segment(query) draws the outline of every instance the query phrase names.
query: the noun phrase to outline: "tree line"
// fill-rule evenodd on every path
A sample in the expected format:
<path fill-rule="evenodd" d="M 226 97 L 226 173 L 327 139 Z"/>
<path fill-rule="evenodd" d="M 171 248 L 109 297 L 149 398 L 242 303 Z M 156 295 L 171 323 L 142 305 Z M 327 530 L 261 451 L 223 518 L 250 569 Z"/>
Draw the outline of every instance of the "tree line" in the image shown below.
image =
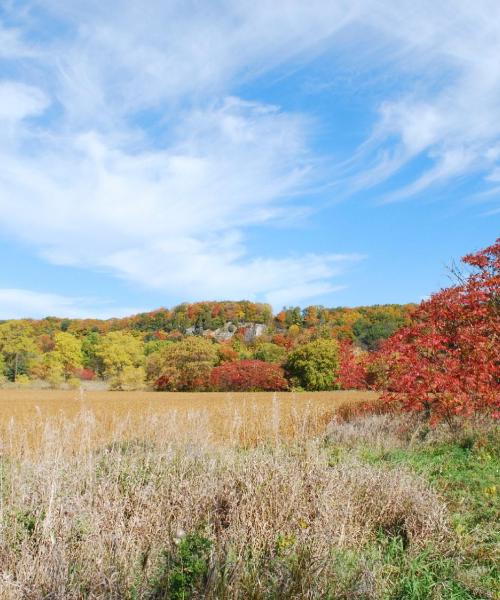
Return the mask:
<path fill-rule="evenodd" d="M 242 301 L 238 302 L 203 302 L 180 305 L 171 309 L 162 309 L 121 319 L 65 319 L 50 317 L 38 320 L 13 320 L 0 323 L 0 379 L 21 384 L 36 380 L 55 387 L 65 383 L 77 387 L 81 381 L 101 379 L 106 381 L 112 389 L 136 389 L 146 385 L 163 390 L 251 389 L 256 390 L 307 389 L 314 391 L 339 388 L 338 376 L 342 344 L 349 340 L 361 353 L 375 350 L 381 342 L 409 321 L 414 305 L 380 305 L 354 308 L 311 306 L 304 309 L 289 306 L 274 316 L 269 305 Z M 256 324 L 264 326 L 257 336 L 253 330 Z"/>

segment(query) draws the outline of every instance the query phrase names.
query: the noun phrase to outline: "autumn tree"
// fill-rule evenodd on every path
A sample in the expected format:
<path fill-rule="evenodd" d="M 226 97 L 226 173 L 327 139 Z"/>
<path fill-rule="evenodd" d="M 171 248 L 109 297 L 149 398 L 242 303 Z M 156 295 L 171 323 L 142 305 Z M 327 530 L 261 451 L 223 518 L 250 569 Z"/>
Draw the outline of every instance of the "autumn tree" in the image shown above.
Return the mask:
<path fill-rule="evenodd" d="M 122 389 L 128 385 L 132 379 L 135 379 L 134 387 L 139 387 L 144 381 L 145 377 L 145 373 L 143 365 L 144 360 L 143 343 L 141 339 L 130 333 L 122 331 L 113 331 L 103 337 L 98 347 L 96 352 L 103 362 L 104 368 L 104 376 L 109 379 L 111 387 L 115 389 Z"/>
<path fill-rule="evenodd" d="M 213 369 L 210 378 L 210 383 L 212 388 L 222 391 L 275 391 L 286 390 L 288 387 L 288 383 L 284 376 L 283 370 L 278 364 L 273 364 L 258 360 L 240 360 L 232 362 L 227 362 Z"/>
<path fill-rule="evenodd" d="M 485 410 L 499 416 L 500 392 L 500 238 L 495 244 L 479 252 L 465 256 L 462 261 L 470 270 L 469 275 L 459 275 L 458 283 L 435 294 L 420 304 L 413 316 L 412 323 L 395 333 L 385 344 L 380 353 L 384 358 L 388 369 L 385 397 L 388 401 L 399 403 L 405 410 L 422 411 L 434 421 L 445 419 L 452 423 L 455 415 L 470 415 L 476 411 Z"/>
<path fill-rule="evenodd" d="M 27 360 L 30 354 L 35 354 L 37 350 L 33 337 L 33 329 L 31 324 L 25 321 L 8 321 L 0 325 L 0 351 L 5 362 L 7 374 L 12 381 L 16 381 L 18 374 L 26 372 L 26 366 Z"/>
<path fill-rule="evenodd" d="M 339 360 L 340 362 L 338 380 L 340 387 L 347 390 L 352 389 L 367 389 L 367 354 L 358 348 L 349 340 L 345 339 L 340 342 L 339 347 Z"/>
<path fill-rule="evenodd" d="M 332 339 L 317 339 L 291 352 L 286 363 L 286 372 L 292 384 L 292 385 L 301 387 L 307 390 L 316 391 L 336 389 L 338 376 L 339 362 L 339 352 L 338 343 Z"/>
<path fill-rule="evenodd" d="M 210 375 L 212 369 L 219 359 L 216 345 L 211 341 L 201 337 L 192 336 L 166 347 L 160 353 L 159 360 L 159 375 L 155 382 L 155 388 L 161 390 L 180 391 L 203 390 L 208 388 Z"/>
<path fill-rule="evenodd" d="M 53 352 L 54 358 L 60 362 L 62 367 L 62 370 L 65 380 L 74 375 L 76 370 L 82 368 L 82 345 L 79 339 L 69 333 L 61 331 L 55 334 L 54 339 L 55 344 Z"/>
<path fill-rule="evenodd" d="M 104 366 L 102 358 L 99 352 L 99 347 L 103 337 L 98 331 L 89 331 L 83 338 L 81 344 L 82 348 L 82 359 L 84 368 L 90 369 L 95 373 L 102 373 L 104 370 Z"/>

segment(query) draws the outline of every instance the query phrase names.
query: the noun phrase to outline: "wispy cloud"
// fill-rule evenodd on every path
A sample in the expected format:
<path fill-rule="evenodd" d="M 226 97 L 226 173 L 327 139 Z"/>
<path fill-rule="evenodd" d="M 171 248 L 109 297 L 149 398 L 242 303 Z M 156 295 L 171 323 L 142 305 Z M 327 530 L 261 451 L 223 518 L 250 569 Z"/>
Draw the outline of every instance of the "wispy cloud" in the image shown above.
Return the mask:
<path fill-rule="evenodd" d="M 428 164 L 383 198 L 388 201 L 414 196 L 451 179 L 478 172 L 493 181 L 500 166 L 500 8 L 496 2 L 404 2 L 291 0 L 281 3 L 228 0 L 213 3 L 122 0 L 118 2 L 45 0 L 23 3 L 23 11 L 5 8 L 0 26 L 0 59 L 8 74 L 0 84 L 0 227 L 36 248 L 49 262 L 104 270 L 137 283 L 187 297 L 257 297 L 276 303 L 295 302 L 338 289 L 335 280 L 360 256 L 310 253 L 263 256 L 248 251 L 249 227 L 275 224 L 301 211 L 300 198 L 311 205 L 311 191 L 335 180 L 336 164 L 328 168 L 311 149 L 316 123 L 306 115 L 292 113 L 262 102 L 234 97 L 239 85 L 278 68 L 287 69 L 333 51 L 341 52 L 357 77 L 385 64 L 394 78 L 406 80 L 404 92 L 396 85 L 375 108 L 378 117 L 370 137 L 344 166 L 343 196 L 389 181 L 406 166 L 424 156 Z M 51 35 L 40 34 L 49 22 Z M 370 52 L 354 51 L 369 44 Z"/>
<path fill-rule="evenodd" d="M 140 312 L 137 308 L 129 307 L 107 307 L 99 298 L 71 297 L 55 294 L 36 292 L 31 290 L 12 288 L 0 288 L 0 319 L 27 318 L 40 318 L 48 316 L 53 316 L 75 318 L 107 318 L 131 315 Z"/>

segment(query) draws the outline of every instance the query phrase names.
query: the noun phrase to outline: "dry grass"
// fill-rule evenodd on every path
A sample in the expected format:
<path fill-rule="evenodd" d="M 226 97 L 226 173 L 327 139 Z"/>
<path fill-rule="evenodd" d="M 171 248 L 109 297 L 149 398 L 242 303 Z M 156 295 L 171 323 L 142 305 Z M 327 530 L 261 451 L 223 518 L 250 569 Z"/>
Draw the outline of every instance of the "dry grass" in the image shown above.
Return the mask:
<path fill-rule="evenodd" d="M 92 430 L 87 432 L 86 443 L 103 444 L 118 439 L 142 437 L 146 439 L 159 428 L 166 435 L 196 442 L 205 441 L 251 446 L 270 440 L 283 439 L 303 439 L 322 433 L 340 407 L 355 405 L 376 399 L 377 395 L 372 392 L 345 392 L 285 393 L 170 393 L 144 392 L 90 392 L 47 390 L 0 390 L 0 450 L 23 445 L 25 451 L 36 451 L 44 437 L 54 435 L 77 445 L 81 443 L 80 436 L 64 436 L 64 430 L 78 425 L 79 414 L 84 413 L 94 422 Z"/>
<path fill-rule="evenodd" d="M 350 459 L 337 462 L 324 442 L 325 423 L 331 416 L 337 398 L 354 398 L 350 395 L 319 395 L 314 407 L 299 395 L 249 395 L 238 405 L 235 396 L 205 395 L 195 398 L 171 395 L 98 395 L 82 400 L 65 396 L 61 405 L 53 392 L 35 408 L 29 391 L 7 415 L 2 411 L 0 458 L 0 599 L 5 600 L 107 599 L 156 600 L 163 598 L 261 599 L 268 598 L 381 598 L 390 575 L 382 559 L 369 565 L 348 558 L 377 547 L 377 539 L 396 540 L 410 557 L 429 545 L 444 549 L 449 535 L 445 506 L 435 492 L 422 480 L 401 468 L 381 468 Z"/>

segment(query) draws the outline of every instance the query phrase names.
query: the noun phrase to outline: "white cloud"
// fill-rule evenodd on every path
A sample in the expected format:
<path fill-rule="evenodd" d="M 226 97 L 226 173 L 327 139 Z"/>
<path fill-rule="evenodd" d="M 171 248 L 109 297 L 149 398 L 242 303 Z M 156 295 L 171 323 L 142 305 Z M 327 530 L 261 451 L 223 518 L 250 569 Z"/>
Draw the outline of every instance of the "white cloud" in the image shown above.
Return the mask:
<path fill-rule="evenodd" d="M 380 107 L 380 119 L 359 160 L 366 161 L 370 155 L 379 158 L 371 172 L 362 175 L 364 185 L 375 184 L 387 179 L 418 156 L 425 156 L 431 165 L 413 182 L 395 191 L 386 199 L 398 199 L 421 193 L 433 185 L 446 183 L 454 178 L 472 174 L 494 172 L 498 164 L 498 143 L 500 136 L 500 7 L 497 1 L 483 0 L 479 2 L 453 1 L 433 2 L 426 0 L 422 2 L 384 3 L 373 13 L 371 26 L 387 38 L 391 43 L 393 62 L 391 66 L 405 76 L 412 74 L 413 80 L 402 97 L 385 100 Z M 381 165 L 385 166 L 381 178 Z"/>
<path fill-rule="evenodd" d="M 27 117 L 38 115 L 46 109 L 49 103 L 48 99 L 44 93 L 39 89 L 35 87 L 16 82 L 8 81 L 0 81 L 0 123 L 3 121 L 19 121 Z"/>
<path fill-rule="evenodd" d="M 31 290 L 11 288 L 0 288 L 0 319 L 5 320 L 17 318 L 42 318 L 48 316 L 53 316 L 73 318 L 107 318 L 131 315 L 140 312 L 137 308 L 107 308 L 98 300 L 94 298 L 74 298 L 56 294 L 37 292 Z"/>
<path fill-rule="evenodd" d="M 248 226 L 275 221 L 289 209 L 283 199 L 313 182 L 314 162 L 306 151 L 307 123 L 299 116 L 283 114 L 274 107 L 229 98 L 219 106 L 186 115 L 171 147 L 164 150 L 142 150 L 136 153 L 95 132 L 55 139 L 52 145 L 45 145 L 43 156 L 25 157 L 11 150 L 4 157 L 0 185 L 0 212 L 5 227 L 25 241 L 36 245 L 44 257 L 56 264 L 87 266 L 104 269 L 143 285 L 170 292 L 187 299 L 226 297 L 278 298 L 289 301 L 307 298 L 334 289 L 328 281 L 357 256 L 310 255 L 280 258 L 251 258 L 247 255 L 241 230 Z"/>
<path fill-rule="evenodd" d="M 315 125 L 304 116 L 285 112 L 276 107 L 232 97 L 237 86 L 279 66 L 290 69 L 334 48 L 359 78 L 374 66 L 384 65 L 393 76 L 410 82 L 404 95 L 391 93 L 379 105 L 379 118 L 372 135 L 348 164 L 345 195 L 388 179 L 417 157 L 424 156 L 429 164 L 415 180 L 397 189 L 387 200 L 413 195 L 452 178 L 478 171 L 494 180 L 499 167 L 500 109 L 500 8 L 497 2 L 402 2 L 295 0 L 281 2 L 226 0 L 210 3 L 153 0 L 145 4 L 132 0 L 118 2 L 41 0 L 36 11 L 25 10 L 26 28 L 0 28 L 0 41 L 5 40 L 3 60 L 16 58 L 20 82 L 4 82 L 0 88 L 0 118 L 10 123 L 11 133 L 0 136 L 0 228 L 36 247 L 41 255 L 53 263 L 102 269 L 135 282 L 190 298 L 213 297 L 260 297 L 275 303 L 293 302 L 336 290 L 333 280 L 357 257 L 309 254 L 291 255 L 285 247 L 279 256 L 261 256 L 248 252 L 249 227 L 275 224 L 302 209 L 295 200 L 329 178 L 309 148 Z M 29 31 L 43 31 L 42 11 L 57 19 L 57 32 L 48 41 L 30 37 Z M 156 124 L 151 130 L 145 123 L 149 118 Z M 27 117 L 38 117 L 33 126 Z"/>

